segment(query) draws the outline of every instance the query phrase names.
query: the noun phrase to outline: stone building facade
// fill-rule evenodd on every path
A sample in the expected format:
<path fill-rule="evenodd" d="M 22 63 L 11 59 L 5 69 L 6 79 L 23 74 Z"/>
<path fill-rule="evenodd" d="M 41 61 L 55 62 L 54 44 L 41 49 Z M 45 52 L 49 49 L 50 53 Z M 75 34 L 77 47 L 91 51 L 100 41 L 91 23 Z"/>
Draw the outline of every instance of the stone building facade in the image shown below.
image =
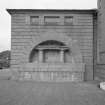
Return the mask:
<path fill-rule="evenodd" d="M 105 0 L 98 0 L 98 4 L 97 17 L 97 32 L 96 30 L 97 34 L 97 38 L 95 39 L 97 43 L 95 47 L 95 52 L 97 53 L 95 57 L 96 58 L 95 61 L 95 65 L 94 63 L 95 67 L 95 73 L 96 79 L 101 80 L 105 80 Z"/>
<path fill-rule="evenodd" d="M 89 80 L 93 80 L 94 76 L 94 69 L 95 61 L 94 56 L 96 56 L 94 45 L 96 45 L 96 41 L 95 41 L 97 33 L 96 33 L 97 11 L 98 10 L 48 10 L 28 9 L 7 9 L 7 10 L 11 15 L 11 28 L 12 26 L 11 33 L 11 69 L 13 73 L 13 78 L 23 80 L 49 81 L 78 81 Z"/>

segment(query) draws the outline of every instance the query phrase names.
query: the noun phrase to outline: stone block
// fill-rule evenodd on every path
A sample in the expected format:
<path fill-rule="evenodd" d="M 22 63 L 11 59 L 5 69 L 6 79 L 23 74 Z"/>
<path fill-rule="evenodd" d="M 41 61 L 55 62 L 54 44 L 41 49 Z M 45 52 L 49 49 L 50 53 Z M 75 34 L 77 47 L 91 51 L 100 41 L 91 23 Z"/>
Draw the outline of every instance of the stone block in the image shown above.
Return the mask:
<path fill-rule="evenodd" d="M 24 79 L 31 79 L 32 76 L 31 75 L 29 72 L 24 72 Z"/>

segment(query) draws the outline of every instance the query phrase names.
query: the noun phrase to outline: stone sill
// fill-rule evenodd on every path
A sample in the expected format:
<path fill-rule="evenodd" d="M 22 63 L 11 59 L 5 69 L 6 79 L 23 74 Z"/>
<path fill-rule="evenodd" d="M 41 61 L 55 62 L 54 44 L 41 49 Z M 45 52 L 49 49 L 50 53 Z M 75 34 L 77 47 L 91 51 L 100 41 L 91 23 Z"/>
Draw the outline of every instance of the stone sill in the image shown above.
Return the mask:
<path fill-rule="evenodd" d="M 75 63 L 77 64 L 69 63 L 26 63 L 28 64 L 21 65 L 21 67 L 19 71 L 26 71 L 30 72 L 39 71 L 44 71 L 42 72 L 47 71 L 64 71 L 75 72 L 73 71 L 78 72 L 84 72 L 85 68 L 85 64 L 83 63 Z"/>

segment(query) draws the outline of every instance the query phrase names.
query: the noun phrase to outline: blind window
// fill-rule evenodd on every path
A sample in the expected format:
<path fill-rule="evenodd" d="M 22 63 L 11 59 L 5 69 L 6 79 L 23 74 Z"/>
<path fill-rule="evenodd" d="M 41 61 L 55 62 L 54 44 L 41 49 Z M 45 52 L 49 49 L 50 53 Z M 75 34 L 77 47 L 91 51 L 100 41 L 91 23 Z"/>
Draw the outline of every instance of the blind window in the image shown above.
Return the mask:
<path fill-rule="evenodd" d="M 73 24 L 73 16 L 65 16 L 64 19 L 64 24 L 71 25 Z"/>
<path fill-rule="evenodd" d="M 55 25 L 59 24 L 60 20 L 59 16 L 45 16 L 44 19 L 44 23 L 47 25 Z"/>
<path fill-rule="evenodd" d="M 31 16 L 30 19 L 30 23 L 34 25 L 38 25 L 39 23 L 39 16 Z"/>

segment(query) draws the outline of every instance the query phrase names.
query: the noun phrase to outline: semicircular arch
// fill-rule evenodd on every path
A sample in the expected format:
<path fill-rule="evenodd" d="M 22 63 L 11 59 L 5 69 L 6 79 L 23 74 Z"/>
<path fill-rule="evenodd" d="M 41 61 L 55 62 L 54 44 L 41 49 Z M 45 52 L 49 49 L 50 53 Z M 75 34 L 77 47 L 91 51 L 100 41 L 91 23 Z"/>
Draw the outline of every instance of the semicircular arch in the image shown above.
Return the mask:
<path fill-rule="evenodd" d="M 79 46 L 78 47 L 78 42 L 76 40 L 72 40 L 72 38 L 69 38 L 71 37 L 64 35 L 66 34 L 54 32 L 50 31 L 52 32 L 48 32 L 44 34 L 42 34 L 38 36 L 33 36 L 30 42 L 29 41 L 29 46 L 27 46 L 27 59 L 28 59 L 31 52 L 35 47 L 41 43 L 49 40 L 53 40 L 64 43 L 67 47 L 71 49 L 73 54 L 75 57 L 73 57 L 77 60 L 79 57 L 79 61 L 83 62 L 82 61 L 82 57 Z"/>

